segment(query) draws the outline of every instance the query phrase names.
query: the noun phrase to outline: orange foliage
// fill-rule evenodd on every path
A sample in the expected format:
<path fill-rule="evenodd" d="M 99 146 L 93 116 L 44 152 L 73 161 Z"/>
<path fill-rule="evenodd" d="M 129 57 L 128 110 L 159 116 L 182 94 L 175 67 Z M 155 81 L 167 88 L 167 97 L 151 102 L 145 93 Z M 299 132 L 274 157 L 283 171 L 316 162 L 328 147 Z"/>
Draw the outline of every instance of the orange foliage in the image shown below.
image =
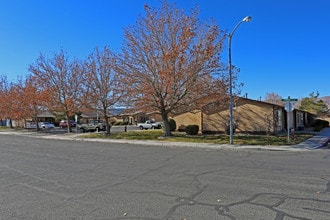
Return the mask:
<path fill-rule="evenodd" d="M 195 108 L 199 104 L 196 100 L 209 94 L 217 93 L 219 97 L 226 96 L 226 83 L 217 83 L 221 78 L 214 78 L 213 75 L 221 73 L 220 54 L 223 48 L 223 44 L 225 37 L 224 32 L 220 31 L 216 25 L 200 23 L 198 19 L 198 9 L 193 10 L 191 14 L 187 15 L 181 10 L 177 9 L 163 0 L 162 8 L 158 9 L 145 5 L 145 17 L 141 17 L 134 26 L 127 28 L 125 34 L 125 45 L 123 50 L 121 66 L 122 73 L 126 75 L 127 84 L 131 86 L 130 94 L 135 100 L 137 106 L 145 110 L 160 112 L 165 123 L 169 113 Z"/>
<path fill-rule="evenodd" d="M 2 90 L 1 103 L 2 101 L 1 110 L 1 118 L 7 118 L 14 119 L 18 120 L 31 118 L 35 118 L 38 113 L 42 110 L 48 100 L 47 91 L 39 89 L 36 83 L 36 78 L 32 76 L 28 76 L 25 81 L 20 80 L 19 82 L 10 84 L 10 86 L 6 92 Z"/>

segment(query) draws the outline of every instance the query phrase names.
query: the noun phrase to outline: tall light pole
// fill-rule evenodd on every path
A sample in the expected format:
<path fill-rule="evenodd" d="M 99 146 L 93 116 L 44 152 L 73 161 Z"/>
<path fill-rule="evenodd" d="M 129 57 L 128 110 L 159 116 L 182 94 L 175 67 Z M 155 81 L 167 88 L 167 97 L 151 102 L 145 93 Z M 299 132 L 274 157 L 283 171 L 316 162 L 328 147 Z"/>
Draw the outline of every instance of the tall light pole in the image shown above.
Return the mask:
<path fill-rule="evenodd" d="M 229 71 L 230 95 L 230 107 L 229 111 L 230 125 L 230 144 L 233 144 L 233 95 L 232 74 L 232 70 L 231 51 L 231 46 L 232 38 L 236 30 L 242 22 L 248 22 L 253 18 L 250 16 L 246 16 L 245 18 L 238 22 L 232 31 L 228 36 L 229 52 Z"/>

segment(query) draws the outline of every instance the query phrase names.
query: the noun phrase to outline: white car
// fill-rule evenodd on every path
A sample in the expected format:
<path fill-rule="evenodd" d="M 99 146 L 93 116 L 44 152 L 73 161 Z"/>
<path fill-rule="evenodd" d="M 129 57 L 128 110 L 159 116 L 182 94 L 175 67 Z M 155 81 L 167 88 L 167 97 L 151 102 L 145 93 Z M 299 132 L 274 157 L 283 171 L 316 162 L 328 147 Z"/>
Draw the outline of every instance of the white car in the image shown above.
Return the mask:
<path fill-rule="evenodd" d="M 53 123 L 47 122 L 40 122 L 39 125 L 40 128 L 45 129 L 55 128 L 55 125 Z"/>
<path fill-rule="evenodd" d="M 137 125 L 141 130 L 146 129 L 144 130 L 153 129 L 161 129 L 162 127 L 162 126 L 161 122 L 155 122 L 151 120 L 148 120 L 144 123 L 138 123 Z"/>

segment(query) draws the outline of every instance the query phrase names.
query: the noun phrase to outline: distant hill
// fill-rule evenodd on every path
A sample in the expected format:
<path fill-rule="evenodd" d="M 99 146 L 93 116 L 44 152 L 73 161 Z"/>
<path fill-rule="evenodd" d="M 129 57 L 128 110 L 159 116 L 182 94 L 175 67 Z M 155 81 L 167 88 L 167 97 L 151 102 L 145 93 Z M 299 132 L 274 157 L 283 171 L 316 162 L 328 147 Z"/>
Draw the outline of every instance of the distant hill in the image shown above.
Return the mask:
<path fill-rule="evenodd" d="M 318 98 L 322 100 L 323 100 L 324 104 L 325 102 L 330 108 L 330 96 L 326 96 Z"/>

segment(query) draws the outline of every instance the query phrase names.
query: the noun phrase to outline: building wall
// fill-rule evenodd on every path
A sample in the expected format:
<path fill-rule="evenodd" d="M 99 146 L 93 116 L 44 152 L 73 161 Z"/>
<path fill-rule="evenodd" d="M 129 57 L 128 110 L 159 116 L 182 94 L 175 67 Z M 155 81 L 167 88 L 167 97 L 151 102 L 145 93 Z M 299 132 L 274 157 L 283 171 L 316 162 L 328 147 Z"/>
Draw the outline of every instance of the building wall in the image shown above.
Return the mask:
<path fill-rule="evenodd" d="M 242 98 L 235 100 L 233 111 L 233 117 L 235 132 L 242 133 L 274 133 L 286 131 L 287 127 L 287 117 L 288 113 L 284 110 L 284 107 L 260 101 Z M 172 117 L 176 122 L 177 126 L 177 130 L 184 130 L 187 125 L 198 125 L 200 129 L 200 133 L 228 133 L 229 125 L 229 112 L 228 103 L 224 102 L 213 102 L 203 107 L 202 111 L 198 110 L 178 115 Z M 294 128 L 300 130 L 309 125 L 308 118 L 312 117 L 312 114 L 298 110 L 294 110 L 294 112 L 289 113 L 290 117 L 290 128 Z"/>
<path fill-rule="evenodd" d="M 203 114 L 203 133 L 225 133 L 227 128 L 229 127 L 229 111 L 221 111 L 211 114 Z"/>
<path fill-rule="evenodd" d="M 176 116 L 171 117 L 175 120 L 177 126 L 177 130 L 184 131 L 185 127 L 189 125 L 197 125 L 199 126 L 199 130 L 201 133 L 202 129 L 202 114 L 200 110 L 194 110 L 196 111 L 184 113 Z"/>
<path fill-rule="evenodd" d="M 274 118 L 274 106 L 263 102 L 253 101 L 255 100 L 239 99 L 233 109 L 233 121 L 236 128 L 235 132 L 264 133 L 268 131 L 274 132 L 275 119 Z M 226 127 L 228 130 L 229 124 L 229 110 L 225 110 L 208 115 L 206 114 L 203 115 L 203 130 L 206 132 L 226 132 Z"/>

